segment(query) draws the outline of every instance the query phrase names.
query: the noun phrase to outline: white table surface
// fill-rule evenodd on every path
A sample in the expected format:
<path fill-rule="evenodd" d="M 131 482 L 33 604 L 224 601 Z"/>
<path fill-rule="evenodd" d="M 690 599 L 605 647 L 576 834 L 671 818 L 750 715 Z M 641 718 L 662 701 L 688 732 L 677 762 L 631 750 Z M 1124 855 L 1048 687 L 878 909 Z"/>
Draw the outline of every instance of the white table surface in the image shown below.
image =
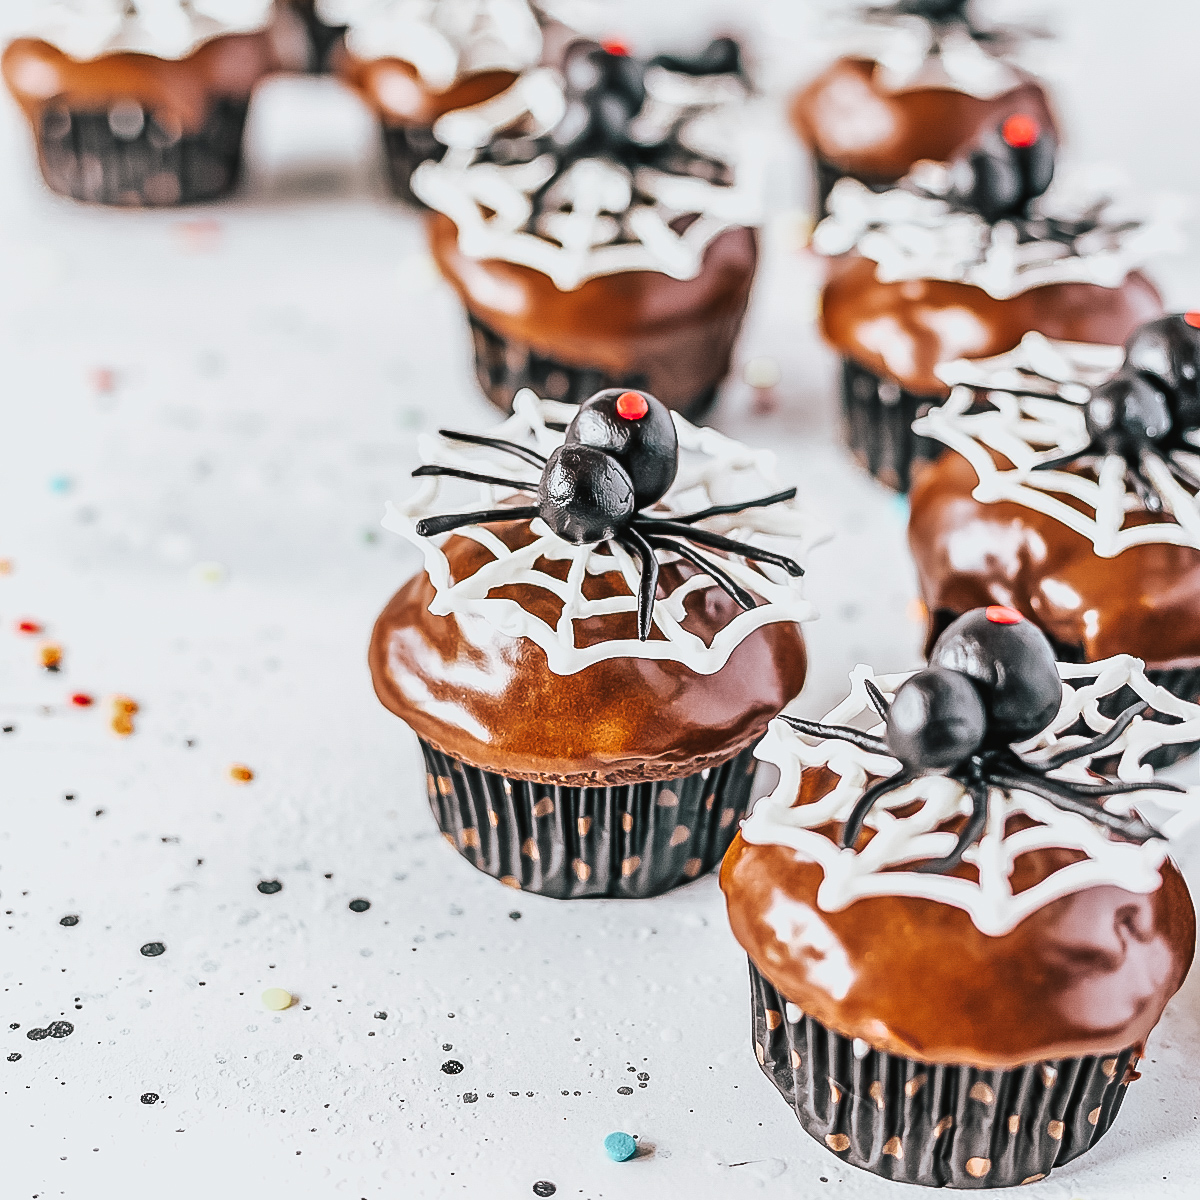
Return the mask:
<path fill-rule="evenodd" d="M 162 214 L 92 211 L 47 196 L 32 174 L 26 131 L 6 102 L 0 109 L 0 560 L 0 725 L 0 930 L 0 1196 L 138 1200 L 144 1197 L 529 1197 L 540 1179 L 570 1200 L 913 1195 L 844 1165 L 809 1137 L 759 1070 L 750 1045 L 746 970 L 713 876 L 656 901 L 562 903 L 514 893 L 472 869 L 443 843 L 428 811 L 415 738 L 373 698 L 364 655 L 373 617 L 417 563 L 399 539 L 376 529 L 385 498 L 406 494 L 417 432 L 437 422 L 477 428 L 493 418 L 474 388 L 461 309 L 428 263 L 418 219 L 385 197 L 370 122 L 336 84 L 300 80 L 271 84 L 254 108 L 248 184 L 233 202 Z M 779 449 L 784 468 L 837 533 L 811 560 L 811 592 L 823 616 L 808 632 L 813 668 L 800 708 L 815 715 L 836 701 L 855 662 L 896 670 L 916 663 L 920 639 L 901 503 L 859 474 L 837 446 L 832 364 L 811 331 L 817 268 L 795 245 L 793 216 L 784 211 L 772 224 L 740 359 L 769 354 L 784 371 L 772 411 L 760 411 L 744 383 L 729 385 L 716 420 L 730 434 Z M 1195 974 L 1170 1006 L 1116 1126 L 1092 1153 L 1037 1187 L 1043 1197 L 1188 1196 L 1200 1175 L 1200 980 Z M 66 653 L 61 674 L 39 669 L 39 638 L 15 631 L 19 619 L 35 619 Z M 600 1143 L 614 1129 L 638 1134 L 644 1151 L 627 1165 L 608 1162 Z M 136 733 L 121 739 L 108 728 L 111 696 L 137 700 Z M 272 985 L 296 994 L 295 1007 L 271 1013 L 259 998 Z M 795 155 L 781 153 L 779 199 L 785 210 Z M 31 1041 L 27 1032 L 66 1020 L 72 1035 Z M 761 6 L 764 28 L 789 25 L 778 4 Z M 1195 881 L 1200 855 L 1190 842 L 1179 850 Z M 76 691 L 99 698 L 87 711 L 64 703 Z M 228 774 L 240 762 L 256 775 L 240 786 Z M 1163 277 L 1185 281 L 1181 259 Z"/>

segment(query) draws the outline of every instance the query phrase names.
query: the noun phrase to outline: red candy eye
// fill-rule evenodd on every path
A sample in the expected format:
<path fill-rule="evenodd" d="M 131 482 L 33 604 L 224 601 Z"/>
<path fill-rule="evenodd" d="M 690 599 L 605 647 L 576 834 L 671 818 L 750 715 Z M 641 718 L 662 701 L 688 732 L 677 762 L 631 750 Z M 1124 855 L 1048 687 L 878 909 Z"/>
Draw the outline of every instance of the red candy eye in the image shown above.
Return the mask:
<path fill-rule="evenodd" d="M 1022 614 L 1008 606 L 992 605 L 986 608 L 985 613 L 986 619 L 990 622 L 1003 625 L 1014 625 L 1022 622 L 1024 618 Z"/>
<path fill-rule="evenodd" d="M 1002 126 L 1002 137 L 1007 144 L 1014 148 L 1026 148 L 1035 144 L 1040 136 L 1040 126 L 1036 120 L 1026 114 L 1014 114 L 1005 120 Z"/>
<path fill-rule="evenodd" d="M 628 44 L 619 39 L 610 39 L 601 43 L 601 47 L 606 54 L 617 56 L 628 56 L 629 50 Z"/>
<path fill-rule="evenodd" d="M 628 391 L 621 394 L 616 401 L 616 410 L 618 415 L 627 420 L 637 420 L 645 416 L 649 410 L 649 406 L 645 397 L 638 392 Z"/>
<path fill-rule="evenodd" d="M 1194 328 L 1200 329 L 1200 311 L 1192 311 L 1184 314 L 1184 318 L 1185 323 Z"/>

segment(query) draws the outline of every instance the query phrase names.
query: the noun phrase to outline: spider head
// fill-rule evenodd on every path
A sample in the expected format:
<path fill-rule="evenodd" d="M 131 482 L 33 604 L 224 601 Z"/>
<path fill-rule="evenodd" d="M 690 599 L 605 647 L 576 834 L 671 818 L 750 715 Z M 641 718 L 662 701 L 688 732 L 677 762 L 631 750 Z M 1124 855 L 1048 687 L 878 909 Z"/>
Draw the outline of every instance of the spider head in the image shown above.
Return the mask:
<path fill-rule="evenodd" d="M 634 487 L 629 475 L 616 458 L 596 447 L 569 443 L 557 448 L 550 456 L 543 471 L 538 492 L 538 514 L 556 535 L 571 544 L 579 546 L 602 542 L 617 535 L 628 525 L 636 510 Z"/>
<path fill-rule="evenodd" d="M 727 37 L 714 38 L 701 52 L 691 56 L 659 55 L 650 60 L 650 66 L 659 66 L 674 73 L 695 76 L 738 74 L 742 72 L 741 51 L 740 46 L 734 39 Z"/>
<path fill-rule="evenodd" d="M 892 753 L 908 771 L 923 773 L 948 770 L 965 761 L 981 747 L 987 733 L 987 715 L 981 695 L 971 678 L 957 670 L 936 666 L 917 672 L 899 687 L 889 708 L 886 724 L 886 741 Z"/>
<path fill-rule="evenodd" d="M 1055 141 L 1033 116 L 1017 113 L 1009 116 L 964 156 L 950 165 L 950 187 L 946 198 L 954 205 L 977 213 L 987 222 L 994 223 L 1004 218 L 1023 215 L 1031 202 L 1046 191 L 1054 175 Z"/>
<path fill-rule="evenodd" d="M 1141 450 L 1165 442 L 1175 426 L 1166 393 L 1148 377 L 1124 367 L 1116 376 L 1093 390 L 1085 409 L 1085 422 L 1093 446 L 1107 455 L 1119 455 L 1134 466 L 1138 464 Z"/>
<path fill-rule="evenodd" d="M 644 82 L 645 62 L 628 54 L 624 47 L 610 42 L 607 47 L 591 41 L 582 40 L 573 43 L 566 53 L 562 69 L 565 82 L 567 104 L 562 118 L 550 134 L 551 143 L 565 157 L 580 157 L 607 152 L 619 158 L 629 143 L 629 125 L 641 109 L 646 95 Z"/>
<path fill-rule="evenodd" d="M 636 509 L 641 509 L 661 499 L 675 479 L 678 463 L 678 446 L 676 430 L 668 409 L 652 395 L 636 390 L 613 388 L 596 393 L 582 404 L 566 432 L 566 443 L 596 448 L 617 460 L 633 482 Z"/>
<path fill-rule="evenodd" d="M 977 689 L 987 715 L 986 748 L 998 748 L 1027 740 L 1046 728 L 1060 709 L 1062 686 L 1051 644 L 1042 632 L 1013 609 L 995 605 L 970 611 L 952 623 L 937 640 L 930 655 L 930 666 L 947 668 L 970 678 Z"/>
<path fill-rule="evenodd" d="M 1126 367 L 1149 379 L 1170 398 L 1173 414 L 1181 428 L 1200 429 L 1200 311 L 1166 316 L 1142 325 L 1130 336 L 1125 345 Z"/>

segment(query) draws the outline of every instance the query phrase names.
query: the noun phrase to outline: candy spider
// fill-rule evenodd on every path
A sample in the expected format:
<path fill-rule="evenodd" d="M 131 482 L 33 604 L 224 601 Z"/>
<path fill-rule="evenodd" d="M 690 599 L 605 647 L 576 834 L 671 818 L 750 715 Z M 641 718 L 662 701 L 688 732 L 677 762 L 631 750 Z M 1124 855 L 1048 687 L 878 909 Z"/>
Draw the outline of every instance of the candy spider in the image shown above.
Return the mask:
<path fill-rule="evenodd" d="M 915 865 L 916 872 L 946 872 L 960 863 L 965 849 L 982 836 L 987 822 L 989 787 L 1027 791 L 1137 844 L 1164 836 L 1135 815 L 1111 813 L 1101 805 L 1104 797 L 1151 789 L 1184 791 L 1172 783 L 1105 780 L 1094 784 L 1052 777 L 1049 773 L 1111 747 L 1147 705 L 1140 701 L 1120 713 L 1106 733 L 1033 762 L 1012 748 L 1044 730 L 1059 711 L 1063 690 L 1051 646 L 1045 635 L 1013 609 L 992 606 L 968 612 L 949 626 L 934 645 L 929 667 L 914 674 L 898 688 L 890 705 L 876 686 L 867 681 L 868 697 L 886 725 L 883 738 L 859 730 L 784 716 L 785 721 L 804 735 L 842 740 L 870 753 L 898 758 L 901 770 L 870 785 L 857 802 L 843 827 L 842 846 L 855 847 L 869 811 L 882 797 L 922 776 L 943 774 L 959 782 L 971 797 L 971 811 L 949 855 Z"/>
<path fill-rule="evenodd" d="M 674 481 L 678 464 L 677 436 L 669 410 L 650 394 L 613 388 L 599 392 L 583 403 L 566 431 L 565 443 L 546 457 L 529 448 L 501 439 L 445 430 L 438 431 L 448 439 L 493 448 L 520 459 L 542 472 L 538 482 L 518 481 L 432 463 L 418 468 L 413 476 L 448 476 L 536 494 L 537 504 L 427 517 L 416 524 L 418 534 L 430 537 L 468 525 L 541 518 L 558 537 L 575 546 L 615 541 L 641 561 L 638 603 L 638 637 L 649 638 L 659 570 L 655 549 L 669 550 L 706 573 L 744 610 L 756 607 L 755 598 L 714 561 L 686 545 L 684 541 L 780 567 L 795 578 L 804 570 L 791 558 L 695 526 L 704 519 L 793 500 L 796 488 L 745 502 L 712 506 L 692 513 L 658 518 L 641 511 L 660 500 Z"/>
<path fill-rule="evenodd" d="M 1198 454 L 1200 449 L 1188 436 L 1200 429 L 1200 312 L 1163 317 L 1138 327 L 1126 342 L 1126 360 L 1118 374 L 1093 390 L 1083 409 L 1089 442 L 1078 450 L 1036 463 L 1034 470 L 1054 469 L 1084 459 L 1116 456 L 1125 461 L 1126 475 L 1145 510 L 1158 513 L 1165 507 L 1148 465 L 1159 464 L 1193 491 L 1200 492 L 1200 477 L 1178 456 L 1179 452 Z"/>

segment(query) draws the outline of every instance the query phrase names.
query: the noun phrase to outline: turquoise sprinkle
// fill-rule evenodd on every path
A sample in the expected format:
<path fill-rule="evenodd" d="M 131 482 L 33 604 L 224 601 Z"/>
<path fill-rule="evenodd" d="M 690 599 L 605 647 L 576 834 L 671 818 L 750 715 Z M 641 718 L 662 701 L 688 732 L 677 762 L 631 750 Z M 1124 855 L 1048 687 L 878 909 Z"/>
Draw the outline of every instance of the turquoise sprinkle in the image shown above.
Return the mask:
<path fill-rule="evenodd" d="M 637 1144 L 634 1138 L 630 1134 L 622 1132 L 615 1132 L 609 1134 L 604 1140 L 604 1149 L 611 1160 L 618 1162 L 625 1162 L 634 1156 L 637 1150 Z"/>

